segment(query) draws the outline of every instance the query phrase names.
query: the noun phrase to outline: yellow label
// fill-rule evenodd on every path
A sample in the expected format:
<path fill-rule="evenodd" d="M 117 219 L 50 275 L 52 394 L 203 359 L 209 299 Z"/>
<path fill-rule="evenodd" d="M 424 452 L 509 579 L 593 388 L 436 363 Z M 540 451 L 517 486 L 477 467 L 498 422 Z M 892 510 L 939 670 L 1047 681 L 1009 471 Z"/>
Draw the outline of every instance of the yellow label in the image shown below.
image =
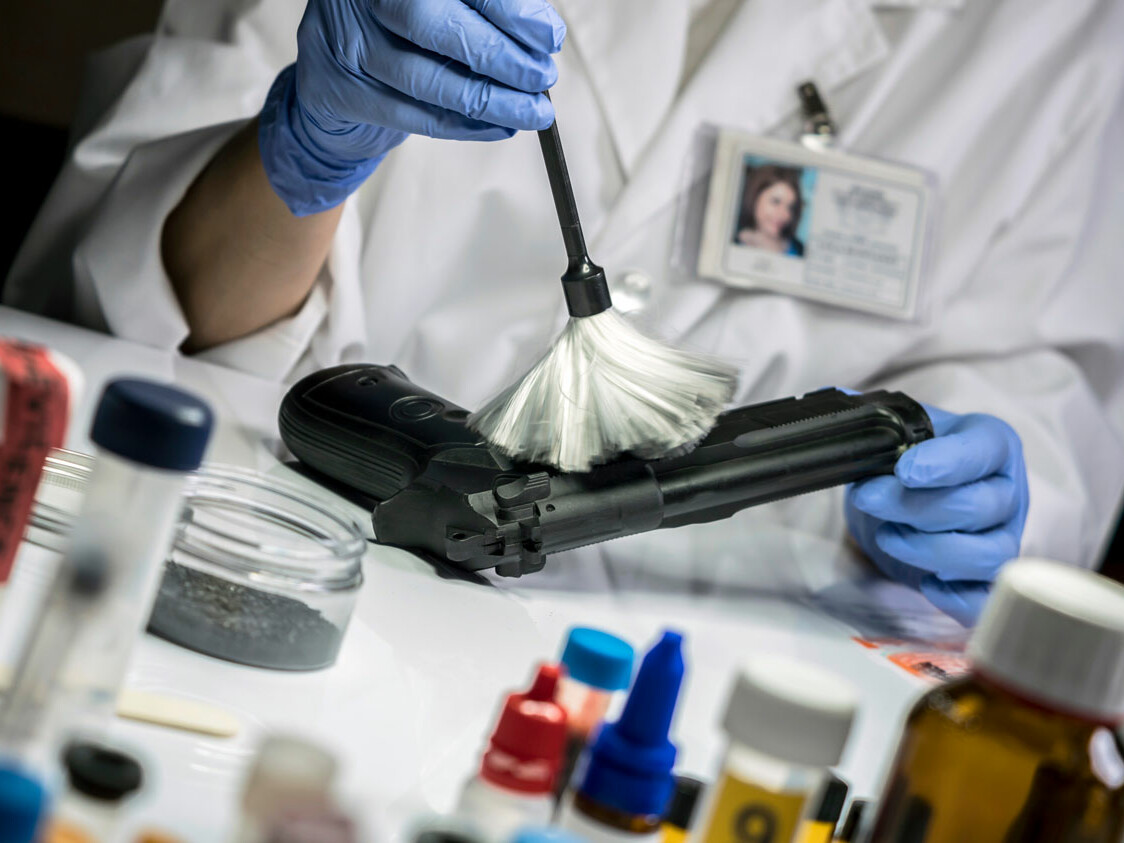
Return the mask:
<path fill-rule="evenodd" d="M 701 837 L 701 843 L 791 843 L 797 829 L 806 797 L 802 792 L 773 791 L 725 775 L 720 782 L 707 825 Z"/>

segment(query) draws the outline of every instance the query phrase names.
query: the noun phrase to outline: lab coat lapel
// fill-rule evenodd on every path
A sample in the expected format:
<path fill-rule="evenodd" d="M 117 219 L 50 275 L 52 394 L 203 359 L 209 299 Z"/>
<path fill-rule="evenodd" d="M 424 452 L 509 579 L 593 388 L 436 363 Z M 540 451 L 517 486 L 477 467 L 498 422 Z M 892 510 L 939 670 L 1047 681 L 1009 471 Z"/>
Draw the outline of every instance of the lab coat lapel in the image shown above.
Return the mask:
<path fill-rule="evenodd" d="M 624 172 L 630 173 L 651 139 L 658 130 L 675 98 L 682 70 L 689 16 L 689 3 L 685 0 L 561 0 L 557 4 L 567 23 L 569 40 L 579 54 L 592 83 Z"/>
<path fill-rule="evenodd" d="M 607 252 L 673 201 L 679 189 L 684 164 L 697 129 L 705 123 L 734 127 L 753 132 L 766 132 L 798 109 L 796 85 L 809 77 L 827 92 L 881 61 L 888 53 L 887 43 L 865 0 L 744 0 L 660 125 L 649 131 L 652 136 L 630 172 L 629 180 L 598 234 L 595 255 Z M 574 5 L 617 5 L 603 0 L 566 0 L 566 9 Z M 627 100 L 629 92 L 616 90 L 610 81 L 606 86 L 614 98 Z M 586 38 L 584 26 L 579 26 L 580 49 L 584 49 Z M 619 125 L 621 117 L 610 112 L 608 119 Z M 678 0 L 678 4 L 686 10 L 686 0 Z"/>

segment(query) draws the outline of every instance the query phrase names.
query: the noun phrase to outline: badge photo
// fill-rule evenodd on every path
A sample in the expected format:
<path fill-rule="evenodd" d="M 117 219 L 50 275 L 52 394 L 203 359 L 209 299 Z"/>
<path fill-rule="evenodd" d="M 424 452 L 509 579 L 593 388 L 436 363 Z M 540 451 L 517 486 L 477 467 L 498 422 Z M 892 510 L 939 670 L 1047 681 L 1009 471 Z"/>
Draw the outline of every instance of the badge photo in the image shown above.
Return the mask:
<path fill-rule="evenodd" d="M 700 276 L 720 280 L 731 286 L 771 290 L 851 309 L 907 320 L 916 318 L 927 242 L 931 226 L 935 193 L 931 176 L 918 169 L 829 150 L 819 150 L 724 129 L 718 135 L 704 218 L 697 270 Z"/>

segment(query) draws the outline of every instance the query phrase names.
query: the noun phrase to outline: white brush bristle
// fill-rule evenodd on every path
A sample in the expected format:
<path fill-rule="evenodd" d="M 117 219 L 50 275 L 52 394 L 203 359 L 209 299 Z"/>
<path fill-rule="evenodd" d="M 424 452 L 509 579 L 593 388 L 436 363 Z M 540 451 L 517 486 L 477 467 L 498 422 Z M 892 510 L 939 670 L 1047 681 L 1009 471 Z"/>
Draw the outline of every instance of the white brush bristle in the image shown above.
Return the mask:
<path fill-rule="evenodd" d="M 552 347 L 527 375 L 470 416 L 467 423 L 497 449 L 513 458 L 552 465 L 565 471 L 585 471 L 626 451 L 652 458 L 692 445 L 708 433 L 736 387 L 736 369 L 707 356 L 683 351 L 643 335 L 611 308 L 594 316 L 571 319 Z"/>

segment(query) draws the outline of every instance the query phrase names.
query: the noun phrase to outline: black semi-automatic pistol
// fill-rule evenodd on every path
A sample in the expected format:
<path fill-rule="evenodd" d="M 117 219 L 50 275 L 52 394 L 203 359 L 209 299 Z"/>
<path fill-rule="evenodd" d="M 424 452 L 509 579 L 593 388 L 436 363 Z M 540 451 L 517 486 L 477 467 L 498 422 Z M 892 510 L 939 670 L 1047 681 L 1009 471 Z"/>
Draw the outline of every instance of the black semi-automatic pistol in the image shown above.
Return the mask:
<path fill-rule="evenodd" d="M 901 392 L 880 391 L 852 396 L 832 388 L 723 412 L 712 430 L 690 453 L 658 459 L 622 458 L 583 473 L 564 473 L 545 466 L 515 463 L 494 451 L 465 424 L 469 412 L 419 387 L 394 366 L 341 365 L 312 374 L 294 385 L 282 402 L 279 415 L 281 437 L 293 454 L 312 471 L 374 499 L 373 524 L 377 542 L 433 554 L 469 572 L 493 568 L 504 577 L 540 571 L 548 554 L 650 530 L 723 519 L 747 507 L 892 472 L 897 459 L 909 447 L 933 436 L 931 422 L 921 405 Z"/>

